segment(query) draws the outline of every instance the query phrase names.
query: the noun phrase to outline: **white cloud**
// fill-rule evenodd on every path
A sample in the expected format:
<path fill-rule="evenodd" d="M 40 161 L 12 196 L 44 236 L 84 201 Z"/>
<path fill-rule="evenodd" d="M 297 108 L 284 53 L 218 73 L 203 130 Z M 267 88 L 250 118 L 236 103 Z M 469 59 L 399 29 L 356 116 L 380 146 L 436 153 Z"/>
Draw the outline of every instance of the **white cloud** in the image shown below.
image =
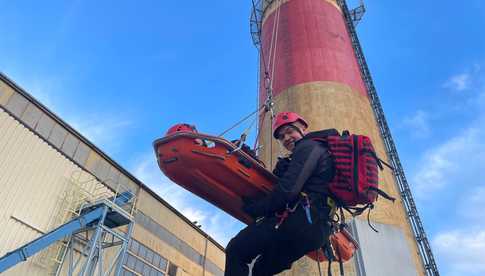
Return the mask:
<path fill-rule="evenodd" d="M 226 246 L 230 239 L 242 229 L 243 224 L 221 211 L 219 211 L 214 213 L 211 217 L 206 220 L 205 221 L 202 229 L 209 233 L 214 239 L 224 246 Z"/>
<path fill-rule="evenodd" d="M 475 118 L 465 124 L 463 128 L 452 137 L 444 141 L 436 139 L 437 145 L 426 152 L 421 158 L 418 165 L 419 169 L 412 178 L 417 197 L 422 199 L 426 198 L 430 199 L 434 195 L 433 192 L 437 192 L 446 188 L 458 187 L 462 187 L 459 191 L 464 192 L 484 183 L 480 183 L 481 179 L 485 179 L 485 140 L 482 138 L 485 137 L 485 90 L 473 96 L 474 105 L 472 108 L 477 110 Z"/>
<path fill-rule="evenodd" d="M 481 68 L 480 64 L 476 63 L 473 65 L 473 72 L 476 73 L 480 72 Z"/>
<path fill-rule="evenodd" d="M 66 116 L 65 121 L 94 144 L 104 150 L 106 150 L 110 153 L 118 150 L 121 145 L 123 136 L 133 125 L 132 121 L 128 119 L 116 116 L 112 114 L 105 114 L 100 113 L 96 114 L 91 114 L 87 117 L 76 117 Z"/>
<path fill-rule="evenodd" d="M 477 98 L 475 100 L 478 107 L 482 113 L 482 117 L 480 118 L 482 121 L 485 120 L 485 117 L 483 113 L 485 113 L 485 90 L 484 92 L 479 94 Z"/>
<path fill-rule="evenodd" d="M 485 213 L 483 209 L 485 205 L 485 180 L 480 180 L 477 181 L 483 181 L 479 186 L 473 189 L 469 192 L 467 192 L 458 200 L 462 202 L 466 202 L 466 204 L 461 204 L 458 210 L 459 215 L 463 218 L 474 221 L 481 222 L 485 228 Z"/>
<path fill-rule="evenodd" d="M 449 275 L 485 275 L 485 230 L 476 228 L 472 228 L 467 230 L 454 230 L 440 233 L 434 238 L 432 242 L 435 254 L 439 257 L 449 273 Z"/>
<path fill-rule="evenodd" d="M 199 224 L 204 221 L 206 220 L 208 214 L 205 212 L 204 212 L 201 210 L 191 207 L 186 207 L 181 211 L 189 220 L 193 222 L 197 222 Z"/>
<path fill-rule="evenodd" d="M 417 195 L 423 198 L 433 195 L 432 193 L 450 185 L 462 185 L 468 182 L 473 184 L 484 174 L 485 142 L 482 137 L 485 135 L 485 130 L 474 127 L 470 127 L 449 140 L 432 149 L 425 153 L 419 165 L 420 168 L 413 178 Z"/>
<path fill-rule="evenodd" d="M 42 75 L 33 75 L 15 74 L 12 78 L 17 84 L 34 97 L 34 99 L 41 103 L 54 113 L 64 120 L 76 130 L 97 146 L 111 153 L 118 150 L 121 145 L 123 136 L 129 128 L 133 126 L 133 122 L 122 115 L 117 114 L 105 110 L 101 111 L 91 112 L 88 114 L 83 114 L 81 118 L 78 114 L 73 114 L 72 110 L 73 102 L 62 98 L 65 85 L 63 78 L 46 74 Z M 88 110 L 83 110 L 88 113 Z"/>
<path fill-rule="evenodd" d="M 426 112 L 422 110 L 418 110 L 412 116 L 408 117 L 403 120 L 404 125 L 411 133 L 413 137 L 420 138 L 425 138 L 429 136 L 431 131 L 430 132 L 429 121 L 429 114 Z"/>
<path fill-rule="evenodd" d="M 425 213 L 445 215 L 445 217 L 434 218 L 433 228 L 441 227 L 439 231 L 430 238 L 433 247 L 433 251 L 441 272 L 447 275 L 485 275 L 485 213 L 482 208 L 485 204 L 485 139 L 485 91 L 479 87 L 472 87 L 472 83 L 480 85 L 479 66 L 475 66 L 470 74 L 461 74 L 454 76 L 447 81 L 445 86 L 455 91 L 461 91 L 473 88 L 473 92 L 459 99 L 466 101 L 469 113 L 475 115 L 471 120 L 462 122 L 462 128 L 446 139 L 440 139 L 440 136 L 434 136 L 435 145 L 424 153 L 417 164 L 418 170 L 412 177 L 413 186 L 416 197 L 422 201 L 421 205 L 426 208 Z M 419 122 L 418 118 L 413 121 Z"/>
<path fill-rule="evenodd" d="M 449 88 L 458 91 L 462 91 L 468 89 L 470 86 L 471 80 L 471 76 L 467 73 L 463 73 L 452 76 L 445 82 L 443 86 L 446 88 Z"/>
<path fill-rule="evenodd" d="M 46 75 L 26 75 L 19 73 L 14 71 L 14 72 L 11 76 L 7 74 L 14 82 L 31 95 L 38 101 L 45 106 L 50 110 L 55 113 L 59 113 L 63 106 L 59 102 L 59 97 L 54 97 L 55 93 L 54 91 L 62 91 L 63 83 L 62 79 L 54 76 Z"/>
<path fill-rule="evenodd" d="M 158 167 L 154 153 L 147 153 L 135 158 L 132 162 L 136 164 L 131 171 L 139 179 L 175 208 L 179 210 L 183 209 L 186 205 L 185 203 L 191 199 L 188 198 L 190 194 L 175 184 L 162 173 Z"/>

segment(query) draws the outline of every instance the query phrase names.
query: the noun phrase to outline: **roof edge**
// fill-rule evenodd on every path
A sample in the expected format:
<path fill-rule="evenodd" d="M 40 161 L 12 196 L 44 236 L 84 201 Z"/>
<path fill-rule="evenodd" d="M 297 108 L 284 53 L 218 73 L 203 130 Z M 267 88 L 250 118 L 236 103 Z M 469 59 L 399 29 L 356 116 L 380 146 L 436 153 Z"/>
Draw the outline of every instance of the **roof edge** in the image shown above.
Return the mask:
<path fill-rule="evenodd" d="M 185 222 L 190 225 L 190 226 L 209 240 L 225 253 L 225 248 L 211 237 L 210 235 L 195 225 L 185 216 L 166 201 L 141 181 L 134 176 L 115 161 L 81 134 L 44 105 L 37 100 L 31 95 L 7 76 L 2 72 L 0 70 L 0 79 L 9 85 L 17 92 L 27 99 L 37 107 L 48 115 L 72 134 L 87 145 L 113 166 L 116 168 L 136 184 L 146 191 L 166 207 L 173 212 Z M 89 170 L 80 164 L 76 164 L 82 168 L 89 172 Z M 74 161 L 70 158 L 71 161 Z"/>

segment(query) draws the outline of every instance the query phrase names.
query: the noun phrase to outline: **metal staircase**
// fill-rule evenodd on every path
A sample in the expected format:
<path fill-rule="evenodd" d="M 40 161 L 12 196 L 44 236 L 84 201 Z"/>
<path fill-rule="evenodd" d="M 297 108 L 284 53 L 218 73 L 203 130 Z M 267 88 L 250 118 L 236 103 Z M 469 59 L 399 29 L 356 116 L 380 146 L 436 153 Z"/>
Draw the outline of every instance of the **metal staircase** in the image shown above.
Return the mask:
<path fill-rule="evenodd" d="M 107 190 L 107 188 L 96 180 L 96 179 L 82 171 L 74 171 L 66 182 L 66 188 L 59 197 L 57 207 L 49 223 L 48 229 L 50 231 L 65 223 L 75 217 L 79 216 L 81 211 L 81 207 L 89 202 L 93 202 L 95 198 L 101 197 L 95 192 L 101 189 Z M 61 264 L 61 260 L 63 253 L 67 247 L 67 241 L 61 240 L 38 253 L 33 259 L 35 263 L 47 269 L 50 275 L 54 275 Z"/>
<path fill-rule="evenodd" d="M 60 211 L 54 218 L 52 224 L 57 225 L 61 222 L 65 222 L 49 232 L 26 244 L 8 253 L 0 259 L 0 273 L 24 261 L 38 253 L 36 263 L 41 264 L 54 275 L 94 275 L 94 273 L 101 275 L 120 275 L 123 261 L 132 232 L 135 195 L 132 191 L 119 185 L 113 189 L 109 189 L 91 176 L 81 181 L 82 172 L 78 176 L 71 175 L 68 188 L 60 199 Z"/>

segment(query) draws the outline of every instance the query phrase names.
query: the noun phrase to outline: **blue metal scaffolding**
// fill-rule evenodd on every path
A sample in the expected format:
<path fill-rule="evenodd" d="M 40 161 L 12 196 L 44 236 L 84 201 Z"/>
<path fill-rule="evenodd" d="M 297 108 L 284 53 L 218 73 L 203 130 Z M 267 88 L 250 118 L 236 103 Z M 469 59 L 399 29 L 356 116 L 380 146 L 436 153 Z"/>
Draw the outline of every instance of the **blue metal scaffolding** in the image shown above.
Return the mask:
<path fill-rule="evenodd" d="M 120 275 L 124 256 L 127 249 L 128 242 L 131 236 L 133 225 L 133 216 L 122 207 L 133 201 L 135 195 L 130 191 L 126 191 L 109 198 L 102 199 L 81 208 L 80 215 L 36 239 L 8 253 L 0 259 L 0 273 L 26 260 L 30 257 L 59 241 L 64 241 L 67 245 L 62 253 L 61 263 L 56 270 L 56 276 L 66 271 L 68 275 L 92 275 L 96 272 L 100 275 Z M 106 248 L 115 249 L 110 251 L 111 257 L 109 262 L 104 261 Z M 127 227 L 123 231 L 116 229 L 123 226 Z"/>

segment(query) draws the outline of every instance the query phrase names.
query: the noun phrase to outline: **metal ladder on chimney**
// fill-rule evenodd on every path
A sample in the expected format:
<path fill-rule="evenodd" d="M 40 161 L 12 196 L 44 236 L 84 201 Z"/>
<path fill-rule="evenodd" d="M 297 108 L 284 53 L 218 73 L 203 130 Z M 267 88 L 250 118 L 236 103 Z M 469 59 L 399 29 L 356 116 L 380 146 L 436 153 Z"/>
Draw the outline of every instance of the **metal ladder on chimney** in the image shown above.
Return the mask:
<path fill-rule="evenodd" d="M 385 145 L 388 156 L 392 165 L 395 169 L 395 176 L 405 209 L 415 237 L 419 250 L 419 254 L 423 263 L 426 275 L 435 276 L 439 275 L 439 271 L 435 262 L 431 248 L 425 232 L 407 181 L 389 128 L 369 70 L 355 29 L 355 24 L 362 18 L 362 13 L 351 13 L 357 9 L 349 11 L 345 0 L 337 0 L 340 7 L 341 7 L 357 60 L 358 61 L 362 77 L 365 83 L 374 113 Z M 361 11 L 366 11 L 361 2 Z"/>

